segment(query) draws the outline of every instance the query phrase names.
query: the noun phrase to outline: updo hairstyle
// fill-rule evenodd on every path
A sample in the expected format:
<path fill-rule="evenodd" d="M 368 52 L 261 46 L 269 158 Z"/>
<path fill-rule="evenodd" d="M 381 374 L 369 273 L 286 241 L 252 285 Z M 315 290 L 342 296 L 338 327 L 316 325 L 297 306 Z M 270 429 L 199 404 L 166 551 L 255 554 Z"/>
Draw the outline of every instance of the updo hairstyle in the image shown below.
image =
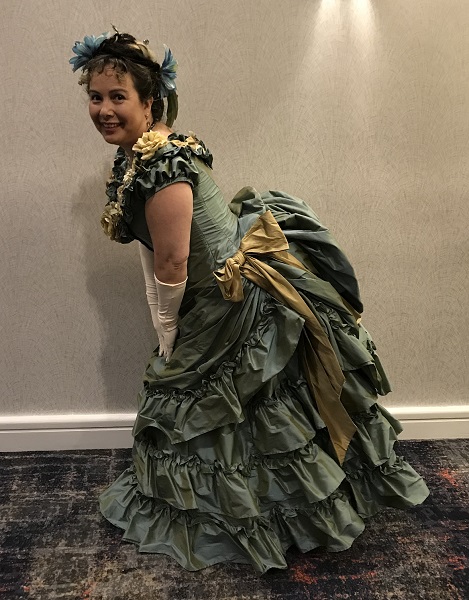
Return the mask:
<path fill-rule="evenodd" d="M 153 97 L 153 103 L 151 109 L 153 122 L 161 121 L 164 110 L 164 104 L 160 92 L 161 81 L 160 66 L 151 50 L 143 43 L 136 40 L 131 34 L 117 33 L 101 44 L 97 54 L 87 63 L 79 80 L 79 84 L 84 86 L 88 92 L 93 73 L 101 74 L 106 68 L 111 68 L 115 71 L 117 79 L 121 80 L 126 73 L 130 74 L 141 103 Z"/>

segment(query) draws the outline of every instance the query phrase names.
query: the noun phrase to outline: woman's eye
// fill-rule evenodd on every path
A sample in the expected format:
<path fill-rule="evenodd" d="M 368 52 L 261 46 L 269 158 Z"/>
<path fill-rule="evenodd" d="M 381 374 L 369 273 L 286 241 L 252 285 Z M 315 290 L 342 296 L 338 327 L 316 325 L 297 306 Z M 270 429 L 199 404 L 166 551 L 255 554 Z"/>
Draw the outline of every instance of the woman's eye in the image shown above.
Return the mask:
<path fill-rule="evenodd" d="M 100 99 L 99 95 L 95 94 L 91 94 L 90 97 L 90 101 L 95 102 L 99 101 Z"/>
<path fill-rule="evenodd" d="M 115 100 L 116 99 L 120 101 L 125 99 L 125 95 L 124 97 L 122 94 L 118 94 L 115 96 Z"/>

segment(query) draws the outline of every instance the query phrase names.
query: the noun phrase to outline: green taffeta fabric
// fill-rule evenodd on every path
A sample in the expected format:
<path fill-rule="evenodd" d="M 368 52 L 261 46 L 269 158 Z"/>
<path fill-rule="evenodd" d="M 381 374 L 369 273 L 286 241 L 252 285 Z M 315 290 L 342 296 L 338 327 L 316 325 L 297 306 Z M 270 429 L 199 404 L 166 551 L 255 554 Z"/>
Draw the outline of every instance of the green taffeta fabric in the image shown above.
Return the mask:
<path fill-rule="evenodd" d="M 243 188 L 227 206 L 211 174 L 211 156 L 203 144 L 184 145 L 187 138 L 172 133 L 167 143 L 141 165 L 122 195 L 126 240 L 137 239 L 151 249 L 151 240 L 144 219 L 144 202 L 160 189 L 183 180 L 193 187 L 194 204 L 187 286 L 180 312 L 179 335 L 169 364 L 154 351 L 147 366 L 134 429 L 133 464 L 100 496 L 101 513 L 112 523 L 124 530 L 124 540 L 137 544 L 141 552 L 168 554 L 190 571 L 224 561 L 251 564 L 259 571 L 286 567 L 285 552 L 292 545 L 304 552 L 322 546 L 331 551 L 347 550 L 364 529 L 364 520 L 385 506 L 405 508 L 421 503 L 429 494 L 423 479 L 392 448 L 402 427 L 376 400 L 390 390 L 373 342 L 357 315 L 363 311 L 353 269 L 331 235 L 305 203 L 282 192 L 270 191 L 261 194 L 252 188 Z M 325 333 L 344 377 L 339 403 L 356 429 L 343 460 L 339 459 L 321 411 L 321 390 L 309 385 L 304 366 L 305 317 L 249 279 L 242 276 L 242 301 L 225 300 L 213 272 L 223 270 L 227 260 L 236 255 L 243 239 L 261 216 L 270 211 L 288 241 L 288 251 L 302 266 L 287 264 L 271 256 L 259 257 L 295 289 Z M 125 173 L 125 155 L 119 149 L 114 166 L 114 182 L 107 187 L 111 201 Z"/>

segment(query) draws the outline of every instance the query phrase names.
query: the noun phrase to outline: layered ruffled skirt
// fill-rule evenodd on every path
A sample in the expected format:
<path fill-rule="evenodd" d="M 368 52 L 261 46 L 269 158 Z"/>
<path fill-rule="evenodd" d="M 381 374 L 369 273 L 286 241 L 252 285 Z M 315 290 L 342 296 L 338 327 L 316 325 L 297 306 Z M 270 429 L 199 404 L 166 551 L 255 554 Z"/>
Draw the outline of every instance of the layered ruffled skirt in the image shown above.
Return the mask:
<path fill-rule="evenodd" d="M 260 195 L 250 188 L 242 190 L 231 205 L 245 232 L 265 209 L 270 210 L 290 243 L 290 252 L 306 266 L 303 270 L 268 260 L 300 294 L 326 334 L 345 378 L 340 399 L 356 429 L 343 460 L 339 460 L 314 394 L 304 374 L 301 342 L 305 322 L 303 317 L 250 280 L 243 279 L 243 302 L 225 301 L 214 278 L 187 292 L 181 311 L 180 334 L 171 361 L 167 366 L 155 351 L 147 367 L 134 433 L 133 464 L 100 496 L 101 510 L 109 521 L 124 530 L 124 540 L 137 544 L 141 552 L 169 554 L 188 570 L 196 570 L 221 562 L 251 563 L 258 571 L 286 567 L 285 552 L 292 545 L 304 552 L 320 546 L 332 551 L 347 550 L 364 529 L 364 520 L 385 506 L 403 508 L 421 503 L 429 493 L 423 479 L 392 448 L 402 427 L 376 400 L 390 389 L 369 334 L 355 318 L 361 306 L 352 268 L 328 232 L 304 203 L 277 191 Z"/>

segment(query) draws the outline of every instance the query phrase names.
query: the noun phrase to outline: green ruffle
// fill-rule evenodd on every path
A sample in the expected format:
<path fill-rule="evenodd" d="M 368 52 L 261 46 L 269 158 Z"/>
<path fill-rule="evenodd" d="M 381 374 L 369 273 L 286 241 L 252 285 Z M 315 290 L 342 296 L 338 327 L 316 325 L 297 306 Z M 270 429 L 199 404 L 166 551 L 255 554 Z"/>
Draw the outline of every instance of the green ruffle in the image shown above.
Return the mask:
<path fill-rule="evenodd" d="M 327 453 L 328 439 L 323 428 L 304 447 L 285 453 L 260 455 L 253 444 L 244 444 L 244 460 L 238 463 L 223 464 L 221 460 L 204 461 L 197 453 L 182 455 L 176 448 L 158 451 L 149 439 L 137 441 L 134 448 L 134 467 L 126 471 L 101 497 L 101 510 L 110 521 L 125 530 L 124 539 L 136 543 L 142 552 L 160 552 L 168 554 L 189 570 L 196 570 L 220 562 L 250 563 L 261 572 L 273 567 L 286 567 L 284 552 L 292 545 L 305 552 L 319 546 L 335 551 L 347 549 L 364 529 L 363 518 L 372 515 L 382 506 L 407 507 L 422 502 L 428 493 L 423 481 L 403 458 L 396 456 L 393 447 L 396 438 L 395 419 L 388 420 L 386 411 L 376 404 L 371 409 L 353 416 L 358 428 L 342 469 Z M 238 438 L 249 439 L 249 424 L 245 422 L 243 430 L 235 432 L 218 431 L 218 439 L 212 438 L 218 453 L 223 443 L 228 447 Z"/>
<path fill-rule="evenodd" d="M 216 515 L 208 515 L 195 511 L 183 511 L 141 494 L 135 474 L 131 468 L 121 475 L 114 485 L 115 490 L 120 489 L 119 498 L 110 498 L 104 493 L 101 497 L 101 510 L 111 523 L 125 530 L 123 540 L 138 544 L 140 552 L 163 553 L 172 557 L 185 568 L 192 572 L 220 562 L 233 562 L 253 565 L 261 574 L 271 568 L 283 568 L 287 567 L 284 555 L 288 547 L 294 544 L 304 552 L 323 545 L 330 551 L 346 550 L 364 529 L 363 522 L 350 505 L 343 493 L 337 492 L 308 508 L 275 508 L 264 517 L 239 519 L 235 521 Z"/>
<path fill-rule="evenodd" d="M 144 202 L 160 190 L 175 182 L 188 182 L 193 188 L 198 185 L 199 170 L 193 159 L 198 158 L 211 168 L 212 155 L 201 141 L 196 149 L 192 146 L 177 146 L 171 142 L 176 141 L 186 142 L 186 136 L 173 133 L 168 138 L 168 144 L 159 149 L 151 159 L 139 162 L 138 169 L 135 180 L 135 189 L 137 194 Z"/>
<path fill-rule="evenodd" d="M 149 442 L 136 442 L 133 456 L 141 491 L 147 497 L 158 498 L 181 510 L 197 510 L 203 513 L 223 515 L 237 519 L 244 517 L 258 517 L 262 515 L 264 505 L 287 501 L 292 498 L 306 499 L 308 503 L 314 503 L 324 499 L 338 488 L 345 475 L 338 465 L 327 457 L 323 449 L 311 442 L 302 449 L 280 456 L 266 456 L 252 455 L 246 464 L 223 465 L 218 460 L 211 463 L 204 462 L 195 454 L 183 457 L 174 452 L 155 450 Z"/>
<path fill-rule="evenodd" d="M 242 303 L 214 302 L 214 307 L 210 314 L 205 315 L 203 331 L 197 323 L 200 312 L 195 309 L 187 313 L 180 322 L 180 336 L 169 365 L 155 353 L 152 357 L 146 371 L 144 388 L 139 396 L 139 410 L 133 433 L 137 437 L 148 427 L 157 428 L 174 444 L 184 442 L 225 425 L 241 423 L 245 419 L 244 408 L 252 397 L 268 382 L 274 379 L 286 366 L 296 349 L 304 321 L 293 311 L 275 301 L 265 292 L 253 284 L 246 286 L 246 301 Z M 213 288 L 213 295 L 220 295 L 218 288 Z M 183 389 L 178 388 L 183 381 L 185 385 Z M 197 337 L 192 336 L 194 331 L 198 332 Z"/>
<path fill-rule="evenodd" d="M 192 159 L 191 152 L 187 147 L 180 147 L 169 145 L 164 147 L 150 159 L 141 163 L 139 169 L 135 182 L 135 186 L 139 201 L 145 202 L 157 192 L 171 184 L 178 182 L 187 182 L 194 188 L 198 182 L 198 170 Z"/>
<path fill-rule="evenodd" d="M 376 403 L 369 410 L 352 416 L 359 432 L 351 442 L 343 468 L 353 497 L 354 505 L 360 515 L 366 517 L 372 516 L 383 507 L 406 508 L 423 502 L 428 495 L 428 490 L 422 478 L 401 456 L 397 456 L 394 450 L 394 444 L 402 428 L 399 422 L 387 411 Z"/>

